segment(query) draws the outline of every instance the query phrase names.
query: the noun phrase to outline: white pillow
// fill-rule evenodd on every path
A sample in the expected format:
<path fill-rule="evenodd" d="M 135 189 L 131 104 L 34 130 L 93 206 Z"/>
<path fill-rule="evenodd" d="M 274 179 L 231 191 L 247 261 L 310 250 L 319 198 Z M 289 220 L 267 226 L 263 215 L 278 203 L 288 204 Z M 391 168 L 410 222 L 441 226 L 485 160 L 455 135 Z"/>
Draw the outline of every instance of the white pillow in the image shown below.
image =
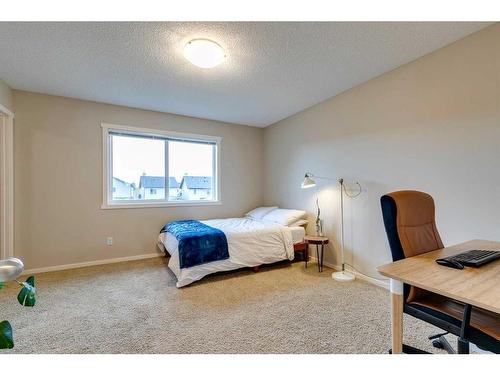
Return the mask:
<path fill-rule="evenodd" d="M 287 226 L 305 217 L 307 212 L 301 210 L 281 209 L 278 208 L 271 211 L 262 218 L 262 220 L 273 222 L 283 225 Z"/>
<path fill-rule="evenodd" d="M 261 219 L 267 214 L 272 211 L 278 208 L 277 206 L 273 206 L 271 207 L 259 207 L 252 210 L 245 215 L 245 216 L 250 217 L 254 219 L 260 220 Z"/>
<path fill-rule="evenodd" d="M 308 220 L 302 219 L 299 220 L 288 225 L 288 226 L 293 227 L 303 226 L 308 224 Z"/>

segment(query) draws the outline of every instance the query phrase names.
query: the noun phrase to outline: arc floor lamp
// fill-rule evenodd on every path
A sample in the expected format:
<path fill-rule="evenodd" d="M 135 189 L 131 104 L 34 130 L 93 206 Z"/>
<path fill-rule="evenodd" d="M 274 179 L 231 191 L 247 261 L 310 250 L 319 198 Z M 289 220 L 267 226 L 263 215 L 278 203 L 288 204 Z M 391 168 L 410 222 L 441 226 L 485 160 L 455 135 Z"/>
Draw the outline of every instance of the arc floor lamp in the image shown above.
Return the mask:
<path fill-rule="evenodd" d="M 344 194 L 350 198 L 354 198 L 360 195 L 362 190 L 361 185 L 357 182 L 354 183 L 359 187 L 359 191 L 353 194 L 348 193 L 344 185 L 344 178 L 340 178 L 336 181 L 339 183 L 340 191 L 340 199 L 341 221 L 341 271 L 332 273 L 332 278 L 338 281 L 353 281 L 355 278 L 354 274 L 350 273 L 345 270 L 344 249 Z M 303 189 L 311 188 L 316 186 L 316 182 L 315 179 L 322 179 L 326 180 L 333 181 L 336 179 L 326 177 L 316 176 L 311 173 L 307 172 L 301 185 Z"/>

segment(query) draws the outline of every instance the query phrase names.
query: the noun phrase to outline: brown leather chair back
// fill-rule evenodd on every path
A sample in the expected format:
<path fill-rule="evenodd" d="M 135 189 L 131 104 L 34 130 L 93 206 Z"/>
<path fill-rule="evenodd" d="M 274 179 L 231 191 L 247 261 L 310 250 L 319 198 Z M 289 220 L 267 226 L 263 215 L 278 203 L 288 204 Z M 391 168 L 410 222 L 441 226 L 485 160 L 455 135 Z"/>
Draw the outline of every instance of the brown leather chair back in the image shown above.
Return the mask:
<path fill-rule="evenodd" d="M 384 195 L 381 199 L 384 221 L 391 246 L 391 250 L 393 254 L 393 260 L 410 257 L 443 248 L 443 245 L 435 224 L 435 208 L 433 198 L 428 194 L 422 192 L 409 190 L 407 191 L 398 191 Z M 407 300 L 409 302 L 426 292 L 415 287 L 411 287 Z M 398 250 L 404 254 L 397 255 Z M 395 227 L 396 231 L 390 229 Z"/>

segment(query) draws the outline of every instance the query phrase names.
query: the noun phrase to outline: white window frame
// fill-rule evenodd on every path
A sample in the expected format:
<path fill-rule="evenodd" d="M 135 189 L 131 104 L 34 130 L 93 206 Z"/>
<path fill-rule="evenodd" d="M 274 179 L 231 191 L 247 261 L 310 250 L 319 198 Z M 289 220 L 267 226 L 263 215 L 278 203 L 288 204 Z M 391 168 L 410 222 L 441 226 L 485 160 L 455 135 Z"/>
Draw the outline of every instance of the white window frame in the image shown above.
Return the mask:
<path fill-rule="evenodd" d="M 157 129 L 151 129 L 105 123 L 101 123 L 103 144 L 103 174 L 102 178 L 103 186 L 102 194 L 103 202 L 101 206 L 102 209 L 143 208 L 183 206 L 203 206 L 218 205 L 222 204 L 221 197 L 221 148 L 222 138 L 214 136 L 175 132 Z M 217 145 L 213 149 L 213 172 L 216 178 L 212 178 L 214 197 L 212 200 L 188 201 L 168 201 L 169 185 L 165 186 L 165 198 L 160 200 L 154 200 L 114 201 L 112 198 L 112 149 L 110 133 L 115 131 L 125 134 L 147 136 L 176 139 L 187 141 L 202 141 L 213 142 Z M 168 142 L 165 142 L 165 165 L 166 179 L 168 182 Z"/>

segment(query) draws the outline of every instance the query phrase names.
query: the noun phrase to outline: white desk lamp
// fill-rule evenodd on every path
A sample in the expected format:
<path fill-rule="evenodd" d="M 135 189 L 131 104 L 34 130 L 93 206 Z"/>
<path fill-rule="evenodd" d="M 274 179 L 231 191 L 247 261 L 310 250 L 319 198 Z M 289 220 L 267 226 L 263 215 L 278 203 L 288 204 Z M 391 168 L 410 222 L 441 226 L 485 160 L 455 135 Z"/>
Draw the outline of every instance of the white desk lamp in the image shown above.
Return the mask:
<path fill-rule="evenodd" d="M 345 190 L 343 178 L 340 178 L 337 180 L 340 186 L 340 197 L 341 219 L 341 271 L 332 273 L 332 278 L 338 281 L 352 281 L 355 279 L 355 275 L 346 271 L 345 269 L 344 252 L 344 212 L 343 197 L 344 193 L 351 198 L 355 198 L 361 194 L 361 185 L 357 182 L 355 183 L 359 186 L 359 190 L 355 195 L 351 195 Z M 320 176 L 316 176 L 311 173 L 307 172 L 301 185 L 302 189 L 310 188 L 316 186 L 315 178 L 328 180 L 332 181 L 335 179 Z"/>

